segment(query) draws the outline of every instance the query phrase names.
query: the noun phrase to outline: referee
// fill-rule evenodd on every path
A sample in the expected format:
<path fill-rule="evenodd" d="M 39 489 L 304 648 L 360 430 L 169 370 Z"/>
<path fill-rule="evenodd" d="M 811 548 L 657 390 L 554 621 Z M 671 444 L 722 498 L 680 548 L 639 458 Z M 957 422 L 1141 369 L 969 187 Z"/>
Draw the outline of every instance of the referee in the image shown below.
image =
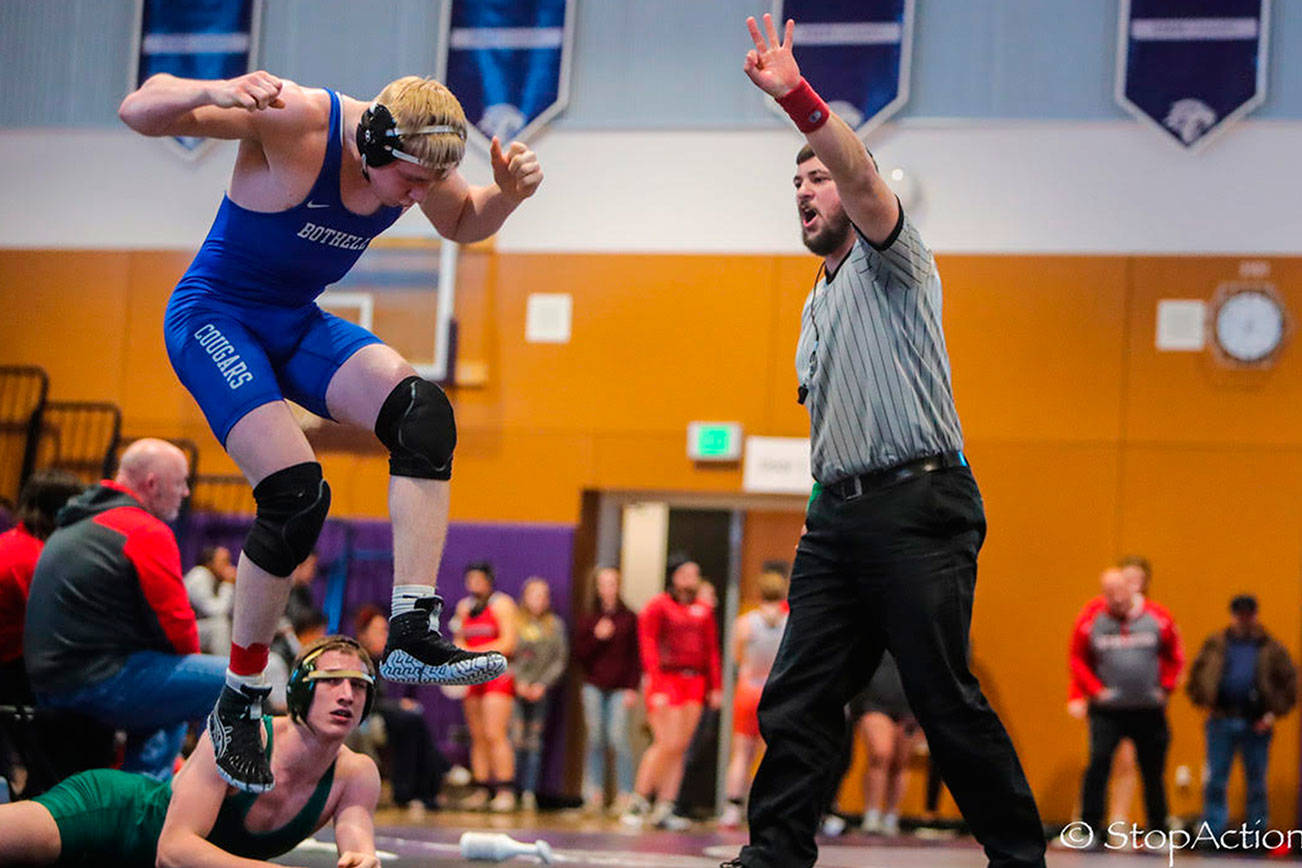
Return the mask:
<path fill-rule="evenodd" d="M 843 705 L 868 682 L 886 648 L 896 657 L 907 696 L 954 798 L 993 866 L 1044 866 L 1044 837 L 1034 799 L 1010 740 L 968 668 L 968 638 L 979 549 L 986 533 L 982 501 L 964 456 L 941 323 L 941 286 L 934 259 L 855 134 L 804 82 L 791 51 L 794 23 L 788 20 L 782 43 L 768 14 L 763 35 L 753 17 L 746 21 L 755 45 L 743 69 L 756 85 L 778 100 L 807 138 L 794 179 L 804 244 L 825 262 L 804 308 L 797 357 L 800 397 L 810 411 L 813 473 L 817 482 L 790 580 L 790 619 L 759 706 L 760 730 L 769 747 L 750 792 L 750 844 L 722 868 L 794 868 L 815 864 L 815 832 L 845 726 Z"/>

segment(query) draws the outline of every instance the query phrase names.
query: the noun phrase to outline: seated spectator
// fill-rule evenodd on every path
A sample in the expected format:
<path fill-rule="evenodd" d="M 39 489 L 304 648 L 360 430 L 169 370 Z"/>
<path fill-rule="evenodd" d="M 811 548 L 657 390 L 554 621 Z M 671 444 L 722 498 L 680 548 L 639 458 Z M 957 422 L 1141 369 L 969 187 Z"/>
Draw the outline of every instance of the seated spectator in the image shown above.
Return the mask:
<path fill-rule="evenodd" d="M 530 577 L 523 586 L 518 611 L 517 641 L 515 655 L 510 664 L 516 696 L 513 725 L 522 808 L 527 811 L 537 810 L 536 795 L 540 776 L 545 725 L 552 702 L 553 690 L 568 666 L 568 641 L 565 626 L 551 610 L 550 587 L 544 578 Z"/>
<path fill-rule="evenodd" d="M 413 818 L 420 818 L 426 809 L 436 809 L 444 777 L 450 768 L 450 764 L 436 746 L 430 733 L 422 704 L 413 697 L 415 686 L 379 680 L 376 685 L 374 712 L 383 722 L 382 728 L 389 751 L 388 769 L 395 803 L 406 808 Z M 363 648 L 377 658 L 383 652 L 388 638 L 389 624 L 387 615 L 375 605 L 362 606 L 355 619 L 356 636 Z"/>
<path fill-rule="evenodd" d="M 291 583 L 285 614 L 296 634 L 301 633 L 310 622 L 316 622 L 321 611 L 315 600 L 312 588 L 317 578 L 318 556 L 314 550 L 307 558 L 292 571 L 289 578 Z"/>
<path fill-rule="evenodd" d="M 1247 829 L 1268 830 L 1269 817 L 1266 780 L 1270 742 L 1276 721 L 1291 710 L 1297 699 L 1297 672 L 1285 647 L 1268 633 L 1258 620 L 1257 598 L 1246 594 L 1234 597 L 1229 607 L 1234 619 L 1226 629 L 1209 635 L 1193 664 L 1186 690 L 1192 702 L 1210 712 L 1206 722 L 1206 777 L 1203 806 L 1204 818 L 1215 835 L 1220 836 L 1228 824 L 1226 786 L 1235 753 L 1241 753 L 1247 788 Z"/>
<path fill-rule="evenodd" d="M 57 513 L 69 498 L 82 491 L 85 486 L 68 471 L 48 469 L 35 472 L 23 486 L 18 502 L 16 526 L 0 535 L 0 704 L 22 705 L 31 704 L 32 698 L 23 659 L 23 635 L 25 614 L 32 576 L 44 542 L 55 529 Z"/>
<path fill-rule="evenodd" d="M 600 813 L 604 805 L 607 749 L 615 761 L 614 777 L 617 789 L 615 807 L 620 813 L 628 807 L 633 791 L 633 758 L 629 739 L 628 712 L 636 705 L 641 672 L 637 633 L 637 615 L 628 608 L 620 594 L 621 574 L 615 567 L 595 567 L 592 574 L 594 593 L 591 612 L 580 619 L 574 632 L 574 658 L 584 668 L 585 678 L 582 693 L 587 745 L 583 790 L 585 806 L 589 812 Z"/>
<path fill-rule="evenodd" d="M 183 585 L 176 539 L 166 523 L 174 520 L 187 490 L 187 459 L 180 449 L 162 440 L 141 439 L 125 450 L 115 480 L 104 480 L 69 502 L 59 515 L 59 526 L 46 542 L 32 580 L 24 642 L 26 665 L 40 705 L 80 712 L 129 734 L 123 770 L 142 772 L 161 780 L 169 778 L 189 721 L 201 720 L 211 710 L 224 683 L 226 659 L 199 653 L 197 625 Z"/>
<path fill-rule="evenodd" d="M 300 629 L 296 631 L 287 617 L 282 617 L 271 642 L 265 676 L 271 690 L 266 703 L 268 712 L 274 714 L 284 713 L 286 709 L 288 680 L 293 661 L 303 648 L 327 635 L 328 620 L 325 614 L 319 610 L 310 610 L 300 618 Z"/>
<path fill-rule="evenodd" d="M 223 546 L 208 546 L 202 550 L 198 563 L 186 573 L 183 579 L 190 604 L 196 615 L 201 653 L 225 654 L 230 648 L 231 620 L 236 572 L 229 550 Z"/>

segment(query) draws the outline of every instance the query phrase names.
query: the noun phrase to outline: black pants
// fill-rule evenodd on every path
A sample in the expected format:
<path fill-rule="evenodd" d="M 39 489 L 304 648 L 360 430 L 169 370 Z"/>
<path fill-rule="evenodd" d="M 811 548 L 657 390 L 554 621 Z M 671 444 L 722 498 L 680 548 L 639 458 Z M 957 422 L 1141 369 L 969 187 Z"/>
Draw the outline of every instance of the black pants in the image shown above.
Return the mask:
<path fill-rule="evenodd" d="M 380 711 L 384 719 L 390 747 L 390 774 L 394 801 L 401 806 L 413 801 L 419 801 L 431 808 L 436 807 L 436 799 L 450 764 L 434 744 L 423 714 L 419 711 L 396 708 L 385 708 Z"/>
<path fill-rule="evenodd" d="M 1170 738 L 1165 709 L 1113 710 L 1091 708 L 1089 714 L 1090 756 L 1082 787 L 1082 820 L 1102 838 L 1106 791 L 1114 754 L 1121 739 L 1129 737 L 1134 743 L 1143 786 L 1146 816 L 1149 829 L 1165 829 L 1167 814 L 1164 774 L 1165 764 Z"/>
<path fill-rule="evenodd" d="M 951 793 L 993 866 L 1044 866 L 1045 840 L 1035 802 L 1009 737 L 968 668 L 968 644 L 978 553 L 985 531 L 984 511 L 976 483 L 966 467 L 932 472 L 846 501 L 824 490 L 810 506 L 790 582 L 790 618 L 759 706 L 760 729 L 768 747 L 752 789 L 749 810 L 750 844 L 741 851 L 742 863 L 753 868 L 798 868 L 815 864 L 815 830 L 845 728 L 844 704 L 870 680 L 885 647 L 896 657 L 905 691 Z"/>

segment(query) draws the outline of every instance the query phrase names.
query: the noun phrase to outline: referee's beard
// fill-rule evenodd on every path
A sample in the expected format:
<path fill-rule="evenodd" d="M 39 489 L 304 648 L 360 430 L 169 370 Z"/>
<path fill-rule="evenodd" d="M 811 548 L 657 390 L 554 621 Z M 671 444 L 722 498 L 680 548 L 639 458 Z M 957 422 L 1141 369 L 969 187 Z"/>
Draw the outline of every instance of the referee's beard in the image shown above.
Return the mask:
<path fill-rule="evenodd" d="M 844 210 L 839 207 L 832 215 L 819 215 L 823 224 L 817 231 L 811 232 L 802 228 L 802 241 L 813 254 L 824 257 L 831 255 L 843 246 L 851 230 L 851 224 Z"/>

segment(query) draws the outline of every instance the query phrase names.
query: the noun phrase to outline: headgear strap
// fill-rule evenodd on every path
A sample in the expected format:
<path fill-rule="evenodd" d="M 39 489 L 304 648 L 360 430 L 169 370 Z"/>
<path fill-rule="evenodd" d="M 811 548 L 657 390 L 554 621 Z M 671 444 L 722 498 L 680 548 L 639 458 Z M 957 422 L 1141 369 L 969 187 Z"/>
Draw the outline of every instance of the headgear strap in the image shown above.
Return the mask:
<path fill-rule="evenodd" d="M 398 130 L 396 120 L 385 104 L 375 103 L 363 113 L 356 134 L 357 146 L 365 167 L 377 168 L 390 163 L 396 158 L 417 165 L 426 165 L 423 161 L 401 149 L 402 137 L 412 135 L 437 134 L 455 134 L 464 141 L 466 133 L 463 128 L 448 124 L 429 125 L 409 130 Z"/>

